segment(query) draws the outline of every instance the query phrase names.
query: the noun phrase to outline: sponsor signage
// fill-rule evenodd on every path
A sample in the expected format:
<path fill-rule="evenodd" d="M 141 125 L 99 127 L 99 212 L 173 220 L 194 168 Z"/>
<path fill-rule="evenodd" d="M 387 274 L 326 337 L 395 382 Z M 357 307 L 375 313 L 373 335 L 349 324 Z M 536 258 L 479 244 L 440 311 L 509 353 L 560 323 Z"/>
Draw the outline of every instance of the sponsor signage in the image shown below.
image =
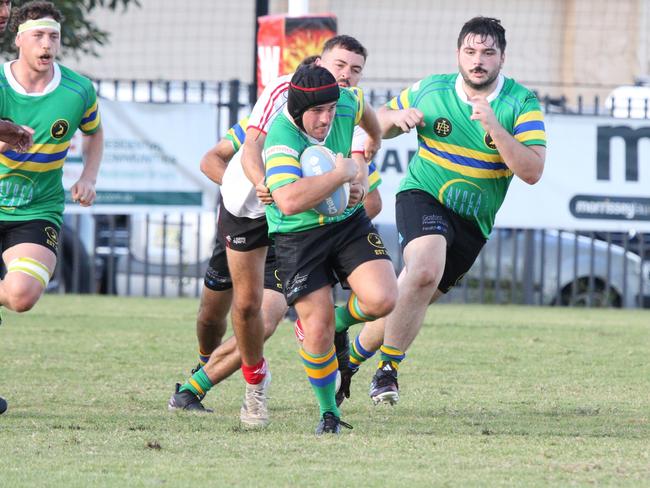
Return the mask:
<path fill-rule="evenodd" d="M 548 141 L 546 161 L 543 177 L 537 184 L 530 186 L 514 176 L 504 203 L 497 215 L 496 225 L 503 227 L 530 228 L 548 228 L 573 230 L 627 231 L 650 232 L 650 120 L 621 119 L 610 117 L 571 116 L 547 114 L 545 120 Z M 384 140 L 375 162 L 380 171 L 383 182 L 380 188 L 384 209 L 374 221 L 381 224 L 394 224 L 394 195 L 417 146 L 415 134 L 406 134 L 393 139 Z"/>
<path fill-rule="evenodd" d="M 104 133 L 104 153 L 96 185 L 97 197 L 92 207 L 84 208 L 72 203 L 69 189 L 79 177 L 83 168 L 81 153 L 82 137 L 79 132 L 75 135 L 64 168 L 63 182 L 66 193 L 66 212 L 116 213 L 120 214 L 159 211 L 214 210 L 218 187 L 202 174 L 199 167 L 200 159 L 215 143 L 214 127 L 217 115 L 216 107 L 205 104 L 149 104 L 130 102 L 117 102 L 101 99 L 99 103 Z"/>

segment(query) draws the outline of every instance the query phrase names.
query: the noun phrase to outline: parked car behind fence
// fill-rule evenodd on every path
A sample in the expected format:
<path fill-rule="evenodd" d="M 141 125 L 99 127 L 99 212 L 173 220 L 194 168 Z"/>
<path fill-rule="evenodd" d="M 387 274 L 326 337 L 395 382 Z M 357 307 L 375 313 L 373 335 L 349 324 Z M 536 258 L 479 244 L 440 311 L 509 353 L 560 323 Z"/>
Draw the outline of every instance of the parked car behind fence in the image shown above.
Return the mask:
<path fill-rule="evenodd" d="M 446 296 L 443 301 L 470 303 L 506 303 L 616 307 L 650 307 L 650 261 L 629 250 L 632 239 L 615 233 L 580 235 L 572 232 L 553 230 L 495 229 L 475 264 L 459 285 Z M 60 291 L 107 293 L 128 296 L 200 296 L 203 276 L 214 244 L 216 219 L 213 213 L 177 213 L 173 214 L 141 214 L 130 216 L 93 216 L 89 224 L 88 217 L 74 216 L 66 221 L 68 237 L 63 239 L 62 265 L 55 275 L 54 284 L 65 283 Z M 378 226 L 398 272 L 403 265 L 395 226 Z M 650 246 L 644 234 L 638 234 L 634 249 L 644 252 Z"/>

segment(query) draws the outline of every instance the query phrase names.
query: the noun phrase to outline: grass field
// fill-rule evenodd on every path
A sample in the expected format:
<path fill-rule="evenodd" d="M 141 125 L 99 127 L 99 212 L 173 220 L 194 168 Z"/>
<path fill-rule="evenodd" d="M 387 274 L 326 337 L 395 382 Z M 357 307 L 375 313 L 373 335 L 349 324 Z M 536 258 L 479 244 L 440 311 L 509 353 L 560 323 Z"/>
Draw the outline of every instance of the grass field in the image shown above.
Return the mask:
<path fill-rule="evenodd" d="M 343 418 L 355 426 L 338 437 L 317 438 L 312 434 L 317 422 L 316 404 L 297 355 L 291 325 L 285 322 L 268 344 L 267 353 L 273 373 L 271 426 L 260 432 L 242 431 L 237 422 L 244 384 L 240 374 L 212 389 L 204 403 L 217 411 L 211 416 L 169 414 L 165 407 L 175 381 L 182 380 L 196 361 L 194 330 L 196 300 L 129 299 L 104 297 L 46 296 L 33 311 L 19 316 L 3 310 L 4 325 L 0 328 L 0 395 L 10 400 L 9 411 L 0 417 L 0 486 L 333 486 L 502 486 L 583 485 L 650 486 L 650 311 L 633 311 L 439 305 L 430 309 L 427 322 L 400 370 L 401 402 L 395 407 L 373 406 L 366 393 L 375 361 L 354 377 L 352 399 L 344 404 Z"/>

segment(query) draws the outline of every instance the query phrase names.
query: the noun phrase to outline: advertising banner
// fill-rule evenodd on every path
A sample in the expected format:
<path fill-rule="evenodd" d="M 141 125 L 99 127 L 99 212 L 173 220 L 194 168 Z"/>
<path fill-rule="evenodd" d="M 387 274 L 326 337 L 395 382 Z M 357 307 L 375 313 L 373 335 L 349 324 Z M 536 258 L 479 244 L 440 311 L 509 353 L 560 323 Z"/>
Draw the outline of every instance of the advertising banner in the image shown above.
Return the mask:
<path fill-rule="evenodd" d="M 548 144 L 543 178 L 535 185 L 528 185 L 515 176 L 503 205 L 497 215 L 496 224 L 501 227 L 532 228 L 547 228 L 575 230 L 625 231 L 650 232 L 650 121 L 605 117 L 573 116 L 547 114 L 545 118 Z M 380 170 L 383 182 L 380 188 L 383 201 L 383 210 L 376 219 L 377 223 L 394 224 L 394 195 L 407 168 L 408 162 L 417 147 L 417 139 L 413 133 L 384 141 L 375 161 Z"/>
<path fill-rule="evenodd" d="M 204 104 L 150 104 L 126 102 L 117 102 L 100 99 L 100 109 L 104 134 L 104 154 L 96 184 L 97 196 L 95 204 L 87 209 L 72 203 L 68 191 L 80 175 L 83 168 L 81 155 L 82 137 L 79 132 L 75 135 L 64 169 L 63 183 L 66 190 L 66 212 L 87 212 L 107 214 L 114 213 L 121 214 L 159 211 L 163 212 L 207 209 L 215 209 L 217 187 L 201 173 L 199 166 L 201 157 L 216 143 L 215 127 L 217 114 L 215 106 Z"/>
<path fill-rule="evenodd" d="M 264 86 L 279 76 L 293 72 L 305 57 L 320 54 L 323 46 L 327 40 L 336 35 L 337 27 L 336 17 L 329 15 L 290 17 L 283 15 L 271 15 L 258 18 L 257 65 L 258 95 L 262 92 Z"/>

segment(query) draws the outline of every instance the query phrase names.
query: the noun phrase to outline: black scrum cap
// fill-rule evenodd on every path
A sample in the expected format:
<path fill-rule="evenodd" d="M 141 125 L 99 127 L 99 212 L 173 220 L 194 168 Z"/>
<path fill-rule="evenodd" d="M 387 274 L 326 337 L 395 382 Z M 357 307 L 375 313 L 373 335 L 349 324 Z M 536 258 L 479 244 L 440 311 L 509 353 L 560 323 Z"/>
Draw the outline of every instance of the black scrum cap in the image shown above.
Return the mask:
<path fill-rule="evenodd" d="M 306 110 L 312 107 L 339 100 L 339 88 L 334 77 L 327 69 L 312 64 L 307 66 L 302 66 L 296 71 L 291 80 L 288 95 L 287 107 L 289 113 L 300 128 L 304 130 L 302 120 L 302 116 Z"/>

